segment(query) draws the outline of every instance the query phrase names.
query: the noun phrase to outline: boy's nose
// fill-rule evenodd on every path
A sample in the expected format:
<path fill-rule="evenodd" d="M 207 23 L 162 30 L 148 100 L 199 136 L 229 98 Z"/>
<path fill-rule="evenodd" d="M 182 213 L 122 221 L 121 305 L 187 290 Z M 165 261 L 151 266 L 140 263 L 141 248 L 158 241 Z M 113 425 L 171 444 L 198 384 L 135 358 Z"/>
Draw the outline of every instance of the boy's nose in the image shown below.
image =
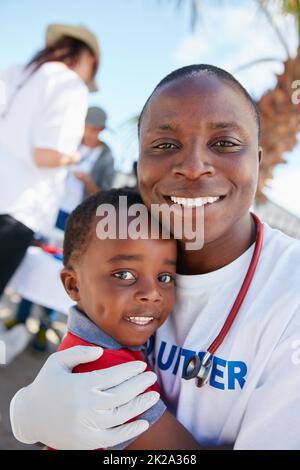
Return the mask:
<path fill-rule="evenodd" d="M 159 291 L 159 290 L 155 284 L 156 283 L 151 283 L 153 282 L 141 285 L 136 293 L 136 299 L 140 302 L 160 302 L 162 299 L 161 295 Z"/>

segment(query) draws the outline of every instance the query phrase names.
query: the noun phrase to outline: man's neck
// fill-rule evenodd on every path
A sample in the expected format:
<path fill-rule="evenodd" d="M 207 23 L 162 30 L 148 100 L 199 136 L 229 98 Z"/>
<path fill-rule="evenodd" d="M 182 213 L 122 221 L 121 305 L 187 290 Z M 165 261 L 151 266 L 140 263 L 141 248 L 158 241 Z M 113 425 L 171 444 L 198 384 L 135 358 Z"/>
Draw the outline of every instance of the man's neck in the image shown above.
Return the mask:
<path fill-rule="evenodd" d="M 241 219 L 225 234 L 219 239 L 209 243 L 205 244 L 201 250 L 195 251 L 185 249 L 184 244 L 179 244 L 178 257 L 177 272 L 181 274 L 192 275 L 209 273 L 221 268 L 229 264 L 242 255 L 254 242 L 256 238 L 256 225 L 250 213 Z"/>

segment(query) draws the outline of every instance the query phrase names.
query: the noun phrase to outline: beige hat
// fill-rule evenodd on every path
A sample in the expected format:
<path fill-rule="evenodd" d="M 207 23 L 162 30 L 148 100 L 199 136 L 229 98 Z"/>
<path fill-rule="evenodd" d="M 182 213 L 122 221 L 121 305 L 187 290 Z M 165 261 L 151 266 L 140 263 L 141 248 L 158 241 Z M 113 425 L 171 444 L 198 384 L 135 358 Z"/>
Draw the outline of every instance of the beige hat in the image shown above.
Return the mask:
<path fill-rule="evenodd" d="M 98 66 L 100 62 L 100 50 L 98 41 L 96 37 L 90 30 L 85 27 L 81 25 L 52 24 L 47 26 L 46 35 L 46 46 L 50 46 L 57 42 L 62 36 L 68 36 L 80 40 L 86 44 L 92 51 L 95 55 Z M 90 92 L 94 92 L 98 90 L 98 88 L 94 78 L 87 84 Z"/>

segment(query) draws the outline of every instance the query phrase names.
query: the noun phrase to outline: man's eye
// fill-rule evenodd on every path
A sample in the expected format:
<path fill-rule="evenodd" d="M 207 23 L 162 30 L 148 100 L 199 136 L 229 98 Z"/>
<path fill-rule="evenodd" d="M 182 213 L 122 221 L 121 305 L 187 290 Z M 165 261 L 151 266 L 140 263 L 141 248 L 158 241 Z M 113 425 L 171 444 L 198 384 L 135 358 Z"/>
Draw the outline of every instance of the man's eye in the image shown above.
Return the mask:
<path fill-rule="evenodd" d="M 171 275 L 167 274 L 162 274 L 158 276 L 158 278 L 159 282 L 164 283 L 166 284 L 171 283 L 175 280 L 174 279 Z"/>
<path fill-rule="evenodd" d="M 238 145 L 234 143 L 233 142 L 224 140 L 223 140 L 221 140 L 213 144 L 213 146 L 220 147 L 233 147 Z"/>
<path fill-rule="evenodd" d="M 113 276 L 119 278 L 117 279 L 126 280 L 135 280 L 135 278 L 131 272 L 127 271 L 119 271 L 121 272 L 114 273 Z"/>
<path fill-rule="evenodd" d="M 161 149 L 170 149 L 177 148 L 177 146 L 175 144 L 171 143 L 161 143 L 154 147 L 154 148 Z"/>

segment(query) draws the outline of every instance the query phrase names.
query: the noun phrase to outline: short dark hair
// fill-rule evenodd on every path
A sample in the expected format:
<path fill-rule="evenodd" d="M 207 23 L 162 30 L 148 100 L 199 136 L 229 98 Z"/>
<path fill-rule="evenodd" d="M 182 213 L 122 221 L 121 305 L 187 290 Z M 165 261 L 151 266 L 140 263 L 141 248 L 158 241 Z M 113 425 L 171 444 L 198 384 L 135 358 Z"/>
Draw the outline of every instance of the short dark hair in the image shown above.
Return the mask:
<path fill-rule="evenodd" d="M 70 261 L 78 260 L 85 252 L 92 237 L 92 230 L 93 222 L 96 216 L 97 207 L 102 204 L 110 204 L 117 209 L 119 208 L 119 196 L 127 196 L 127 208 L 134 204 L 143 204 L 140 194 L 136 191 L 131 189 L 121 189 L 113 189 L 105 191 L 100 191 L 87 198 L 78 206 L 74 209 L 68 218 L 65 230 L 63 250 L 63 263 L 65 267 L 70 267 Z"/>
<path fill-rule="evenodd" d="M 196 76 L 199 74 L 206 73 L 215 76 L 221 80 L 228 82 L 231 86 L 235 88 L 242 93 L 251 106 L 253 113 L 257 123 L 258 131 L 258 136 L 260 137 L 261 126 L 260 119 L 260 113 L 257 105 L 248 92 L 236 78 L 231 74 L 223 69 L 212 65 L 206 64 L 193 64 L 177 69 L 169 74 L 160 81 L 151 94 L 147 100 L 140 114 L 138 122 L 138 131 L 140 131 L 141 120 L 149 102 L 154 94 L 159 89 L 164 85 L 173 81 L 179 78 Z"/>

